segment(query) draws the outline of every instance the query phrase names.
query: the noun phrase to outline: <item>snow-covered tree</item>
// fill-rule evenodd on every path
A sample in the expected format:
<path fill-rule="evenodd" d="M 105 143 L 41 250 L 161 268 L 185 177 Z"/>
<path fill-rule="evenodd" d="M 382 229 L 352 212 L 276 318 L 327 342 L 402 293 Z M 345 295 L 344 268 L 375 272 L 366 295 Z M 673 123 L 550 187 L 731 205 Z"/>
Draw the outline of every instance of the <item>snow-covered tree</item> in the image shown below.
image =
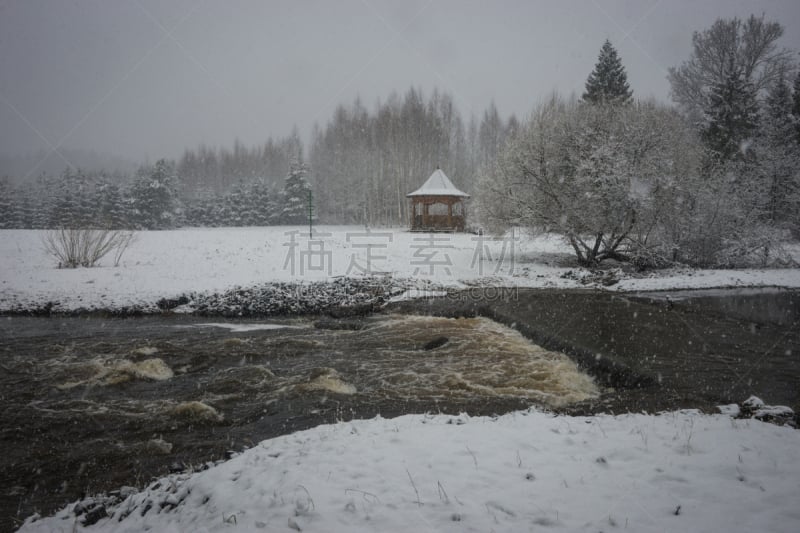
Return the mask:
<path fill-rule="evenodd" d="M 678 67 L 669 68 L 669 78 L 672 98 L 682 110 L 701 130 L 708 126 L 707 119 L 719 114 L 721 105 L 736 105 L 736 102 L 727 102 L 724 97 L 741 98 L 742 92 L 755 94 L 759 98 L 769 85 L 773 83 L 780 77 L 791 57 L 790 52 L 778 48 L 777 42 L 784 32 L 780 23 L 767 21 L 762 17 L 750 16 L 745 22 L 738 18 L 716 20 L 712 26 L 702 32 L 695 32 L 692 41 L 693 46 L 690 58 Z M 737 132 L 731 137 L 742 138 Z"/>
<path fill-rule="evenodd" d="M 624 259 L 633 248 L 634 236 L 638 231 L 645 245 L 651 229 L 658 223 L 665 196 L 688 171 L 684 164 L 691 154 L 693 143 L 680 118 L 670 110 L 651 103 L 639 103 L 619 108 L 604 106 L 588 106 L 554 97 L 535 111 L 528 125 L 506 149 L 491 172 L 482 179 L 481 208 L 484 219 L 496 229 L 512 225 L 521 225 L 562 234 L 572 247 L 580 264 L 593 265 L 607 258 Z"/>
<path fill-rule="evenodd" d="M 793 86 L 792 105 L 792 113 L 796 123 L 796 138 L 798 143 L 800 143 L 800 71 L 798 71 L 794 80 Z"/>
<path fill-rule="evenodd" d="M 498 111 L 493 101 L 484 112 L 478 131 L 479 151 L 478 158 L 479 166 L 488 167 L 494 160 L 499 152 L 502 148 L 504 141 L 504 132 L 503 123 Z"/>
<path fill-rule="evenodd" d="M 176 227 L 178 220 L 178 203 L 176 191 L 176 177 L 174 166 L 168 161 L 161 159 L 150 169 L 144 169 L 140 172 L 140 176 L 133 185 L 131 192 L 135 220 L 140 227 L 147 229 L 162 229 Z"/>
<path fill-rule="evenodd" d="M 302 224 L 308 221 L 308 199 L 311 188 L 307 181 L 307 177 L 309 170 L 307 165 L 303 163 L 301 158 L 292 162 L 284 184 L 283 197 L 283 205 L 281 213 L 280 222 L 286 225 L 291 225 Z"/>
<path fill-rule="evenodd" d="M 37 210 L 37 203 L 34 199 L 36 194 L 31 188 L 25 187 L 20 187 L 13 192 L 14 204 L 13 212 L 14 216 L 11 227 L 17 228 L 34 229 L 40 229 L 45 226 L 38 226 L 36 222 Z"/>
<path fill-rule="evenodd" d="M 251 211 L 249 217 L 252 225 L 266 226 L 277 222 L 280 209 L 278 203 L 277 196 L 269 184 L 266 179 L 259 179 L 250 185 L 248 193 L 250 200 L 249 206 Z"/>
<path fill-rule="evenodd" d="M 736 266 L 768 263 L 776 258 L 774 233 L 763 223 L 760 203 L 765 191 L 760 181 L 752 179 L 752 162 L 711 160 L 703 166 L 704 152 L 695 131 L 675 110 L 650 102 L 635 102 L 627 106 L 596 106 L 554 98 L 537 108 L 516 139 L 505 148 L 493 169 L 483 177 L 478 195 L 480 215 L 492 231 L 516 225 L 559 234 L 570 244 L 580 264 L 594 265 L 606 259 L 630 260 L 642 268 L 679 262 L 699 266 Z"/>
<path fill-rule="evenodd" d="M 687 196 L 690 200 L 682 214 L 687 224 L 697 223 L 674 240 L 694 263 L 704 265 L 726 265 L 753 263 L 759 253 L 764 264 L 774 259 L 776 235 L 774 225 L 791 227 L 794 172 L 797 165 L 794 153 L 796 144 L 786 140 L 800 136 L 792 110 L 785 78 L 791 67 L 791 53 L 777 46 L 784 29 L 779 23 L 767 21 L 762 17 L 719 19 L 708 29 L 693 36 L 693 49 L 690 59 L 669 73 L 673 99 L 697 129 L 706 149 L 701 174 L 706 183 L 689 183 Z"/>
<path fill-rule="evenodd" d="M 210 227 L 222 226 L 222 222 L 219 217 L 219 211 L 220 197 L 214 194 L 213 190 L 207 188 L 203 188 L 195 192 L 194 198 L 185 200 L 186 210 L 186 223 L 191 226 Z"/>
<path fill-rule="evenodd" d="M 107 229 L 123 229 L 130 226 L 130 217 L 125 200 L 119 186 L 114 183 L 110 183 L 106 181 L 102 181 L 97 184 L 94 196 L 94 222 L 97 227 Z"/>
<path fill-rule="evenodd" d="M 483 115 L 483 121 L 474 116 L 466 128 L 454 102 L 448 94 L 435 91 L 428 99 L 417 89 L 411 89 L 401 96 L 393 94 L 370 113 L 358 99 L 350 106 L 338 106 L 332 118 L 325 126 L 313 129 L 310 160 L 314 172 L 313 179 L 314 201 L 319 218 L 343 223 L 402 224 L 408 221 L 409 203 L 405 195 L 418 187 L 437 165 L 448 169 L 459 187 L 470 192 L 474 183 L 475 169 L 492 162 L 508 136 L 505 130 L 514 127 L 510 118 L 508 127 L 492 105 Z"/>
<path fill-rule="evenodd" d="M 248 195 L 244 185 L 240 183 L 231 189 L 231 191 L 225 196 L 223 204 L 225 215 L 223 218 L 225 219 L 224 225 L 238 227 L 245 226 L 250 224 L 248 217 L 249 208 L 248 204 L 250 203 Z"/>
<path fill-rule="evenodd" d="M 609 40 L 606 40 L 601 49 L 595 68 L 590 74 L 585 85 L 586 90 L 582 97 L 584 101 L 595 104 L 625 104 L 630 103 L 633 93 L 628 84 L 625 69 L 615 49 Z"/>
<path fill-rule="evenodd" d="M 796 136 L 798 120 L 793 113 L 793 104 L 791 90 L 785 79 L 781 78 L 768 89 L 757 138 L 754 147 L 758 163 L 756 175 L 763 185 L 765 200 L 764 213 L 767 220 L 773 223 L 786 226 L 796 232 L 800 229 L 800 166 L 800 145 Z"/>
<path fill-rule="evenodd" d="M 67 168 L 52 186 L 50 193 L 52 200 L 49 223 L 50 227 L 77 228 L 86 228 L 92 225 L 92 213 L 94 207 L 89 196 L 89 180 L 81 171 Z"/>
<path fill-rule="evenodd" d="M 56 184 L 52 178 L 44 174 L 36 178 L 32 188 L 32 198 L 31 205 L 32 213 L 31 220 L 33 229 L 57 228 L 57 224 L 53 224 L 51 215 L 55 209 L 56 194 L 55 194 Z"/>
<path fill-rule="evenodd" d="M 14 191 L 10 185 L 7 178 L 0 178 L 0 229 L 4 229 L 16 227 L 16 221 L 17 217 L 16 206 Z"/>
<path fill-rule="evenodd" d="M 701 129 L 701 135 L 706 147 L 723 160 L 746 158 L 749 146 L 758 123 L 759 108 L 754 87 L 741 70 L 730 60 L 727 66 L 727 75 L 718 82 L 714 82 L 709 89 L 708 101 Z"/>

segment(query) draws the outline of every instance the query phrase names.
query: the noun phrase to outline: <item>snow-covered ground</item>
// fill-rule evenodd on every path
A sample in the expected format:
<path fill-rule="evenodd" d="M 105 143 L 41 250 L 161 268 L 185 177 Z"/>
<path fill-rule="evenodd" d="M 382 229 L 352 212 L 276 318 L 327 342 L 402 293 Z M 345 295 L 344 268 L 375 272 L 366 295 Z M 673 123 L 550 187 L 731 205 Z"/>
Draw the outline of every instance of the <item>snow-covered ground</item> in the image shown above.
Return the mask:
<path fill-rule="evenodd" d="M 574 417 L 531 411 L 490 418 L 415 415 L 338 423 L 268 440 L 230 460 L 192 474 L 178 474 L 161 480 L 140 491 L 123 488 L 121 497 L 82 503 L 97 522 L 88 531 L 430 531 L 753 531 L 800 531 L 800 431 L 752 420 L 685 412 L 645 415 Z M 40 231 L 0 230 L 0 311 L 54 301 L 59 309 L 144 305 L 191 292 L 213 292 L 273 282 L 312 282 L 351 276 L 391 274 L 395 279 L 432 281 L 408 295 L 429 296 L 438 288 L 483 285 L 569 288 L 604 285 L 602 278 L 569 264 L 570 249 L 552 235 L 495 240 L 468 234 L 423 234 L 353 227 L 322 227 L 320 238 L 309 241 L 304 228 L 189 229 L 140 233 L 118 268 L 106 260 L 96 269 L 60 270 L 42 248 Z M 800 287 L 800 269 L 705 271 L 686 269 L 653 272 L 643 276 L 619 272 L 609 290 L 648 290 L 737 286 Z M 77 518 L 74 503 L 50 518 L 27 522 L 22 531 L 80 531 L 86 512 Z"/>
<path fill-rule="evenodd" d="M 56 261 L 43 250 L 41 230 L 0 230 L 0 310 L 40 306 L 54 301 L 56 310 L 109 307 L 152 306 L 159 298 L 172 298 L 188 292 L 218 292 L 234 287 L 276 282 L 306 282 L 328 280 L 337 277 L 387 273 L 398 279 L 432 282 L 449 288 L 475 284 L 529 287 L 569 288 L 604 285 L 591 272 L 570 265 L 572 250 L 559 238 L 548 235 L 530 237 L 516 233 L 501 239 L 469 234 L 435 234 L 411 233 L 401 229 L 371 229 L 355 226 L 320 226 L 316 238 L 309 240 L 306 227 L 184 229 L 168 231 L 139 232 L 117 268 L 109 257 L 92 269 L 58 269 Z M 734 286 L 769 286 L 800 287 L 800 269 L 715 270 L 676 269 L 652 272 L 639 276 L 614 271 L 619 281 L 608 288 L 623 291 Z M 795 257 L 800 259 L 800 248 L 794 248 Z"/>
<path fill-rule="evenodd" d="M 170 476 L 104 509 L 109 515 L 86 530 L 126 532 L 238 531 L 377 532 L 446 532 L 587 531 L 800 532 L 800 431 L 751 420 L 735 420 L 725 415 L 702 415 L 688 411 L 651 416 L 636 414 L 621 416 L 565 417 L 535 411 L 512 413 L 498 418 L 409 415 L 393 419 L 374 419 L 328 425 L 266 441 L 228 461 L 196 473 Z M 83 531 L 69 506 L 53 517 L 28 523 L 21 531 Z"/>

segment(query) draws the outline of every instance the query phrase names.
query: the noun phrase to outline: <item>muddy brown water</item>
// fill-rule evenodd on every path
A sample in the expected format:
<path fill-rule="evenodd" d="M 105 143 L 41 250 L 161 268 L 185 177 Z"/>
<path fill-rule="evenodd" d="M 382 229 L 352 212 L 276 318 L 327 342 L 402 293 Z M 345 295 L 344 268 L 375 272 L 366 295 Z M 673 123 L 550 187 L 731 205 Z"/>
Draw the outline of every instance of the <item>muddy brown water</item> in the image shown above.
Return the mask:
<path fill-rule="evenodd" d="M 800 407 L 799 308 L 797 292 L 779 291 L 736 294 L 738 304 L 716 302 L 726 294 L 616 294 L 588 291 L 468 291 L 453 297 L 393 304 L 383 313 L 360 319 L 299 318 L 235 321 L 175 316 L 117 319 L 0 317 L 0 428 L 1 530 L 12 530 L 17 521 L 34 512 L 47 513 L 84 495 L 128 485 L 141 486 L 158 474 L 220 458 L 267 438 L 337 420 L 418 412 L 497 414 L 534 405 L 572 413 L 617 412 L 692 407 L 707 409 L 756 394 L 771 403 Z M 276 329 L 254 329 L 265 324 L 283 326 Z"/>

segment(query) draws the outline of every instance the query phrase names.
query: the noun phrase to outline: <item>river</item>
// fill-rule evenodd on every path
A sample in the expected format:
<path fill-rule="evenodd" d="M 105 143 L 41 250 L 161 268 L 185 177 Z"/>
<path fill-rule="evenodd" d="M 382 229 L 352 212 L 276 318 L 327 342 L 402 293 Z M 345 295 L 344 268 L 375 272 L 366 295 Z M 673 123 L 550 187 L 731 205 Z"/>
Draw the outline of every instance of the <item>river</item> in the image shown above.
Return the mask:
<path fill-rule="evenodd" d="M 532 405 L 569 413 L 617 412 L 692 407 L 707 409 L 757 393 L 769 402 L 799 407 L 800 351 L 798 298 L 795 292 L 617 294 L 591 291 L 501 291 L 485 289 L 443 298 L 394 304 L 370 317 L 338 319 L 315 317 L 234 321 L 174 315 L 122 319 L 1 317 L 0 444 L 5 452 L 0 459 L 2 530 L 11 530 L 16 521 L 36 511 L 47 513 L 83 495 L 127 485 L 140 486 L 156 475 L 204 464 L 267 438 L 323 423 L 380 415 L 388 417 L 411 412 L 498 414 Z"/>

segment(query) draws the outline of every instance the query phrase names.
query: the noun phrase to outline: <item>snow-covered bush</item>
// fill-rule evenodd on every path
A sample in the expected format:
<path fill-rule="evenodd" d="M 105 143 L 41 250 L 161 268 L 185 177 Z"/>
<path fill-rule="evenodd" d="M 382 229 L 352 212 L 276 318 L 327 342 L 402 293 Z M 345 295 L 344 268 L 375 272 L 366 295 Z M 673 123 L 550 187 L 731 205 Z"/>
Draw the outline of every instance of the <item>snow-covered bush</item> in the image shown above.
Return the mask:
<path fill-rule="evenodd" d="M 694 173 L 695 178 L 682 180 L 671 197 L 662 199 L 662 216 L 649 242 L 644 245 L 648 253 L 657 255 L 665 260 L 701 267 L 720 267 L 724 268 L 778 266 L 785 266 L 791 262 L 780 245 L 787 239 L 786 232 L 772 225 L 765 215 L 766 191 L 754 174 L 758 168 L 739 162 L 728 162 L 715 169 L 706 168 L 704 174 Z M 635 241 L 632 246 L 638 252 L 642 246 Z"/>

